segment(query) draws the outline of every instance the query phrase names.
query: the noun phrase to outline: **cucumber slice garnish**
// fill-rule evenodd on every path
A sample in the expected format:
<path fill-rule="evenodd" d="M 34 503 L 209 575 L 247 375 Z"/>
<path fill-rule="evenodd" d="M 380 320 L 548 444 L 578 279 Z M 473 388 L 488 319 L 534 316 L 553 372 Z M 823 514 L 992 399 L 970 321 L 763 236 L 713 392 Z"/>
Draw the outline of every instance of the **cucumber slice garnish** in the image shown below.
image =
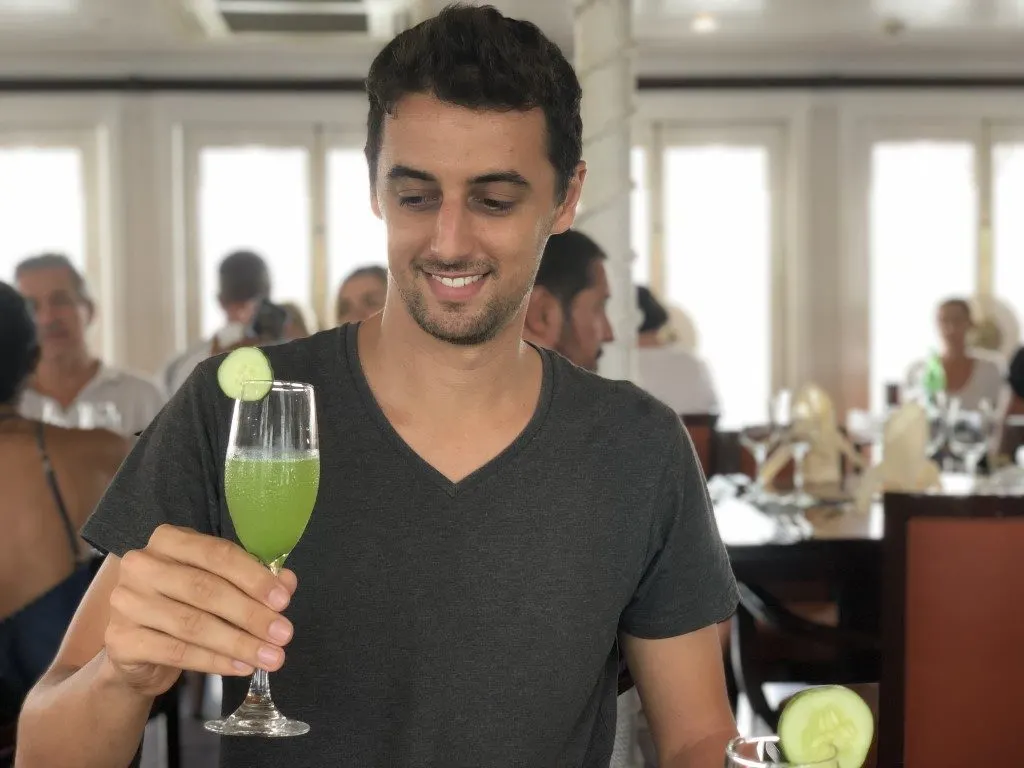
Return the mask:
<path fill-rule="evenodd" d="M 229 353 L 220 364 L 217 374 L 219 386 L 226 396 L 231 399 L 260 400 L 268 394 L 272 385 L 273 371 L 267 356 L 258 347 L 240 347 Z M 251 382 L 257 382 L 256 387 Z"/>
<path fill-rule="evenodd" d="M 861 768 L 868 755 L 874 737 L 874 720 L 870 708 L 858 694 L 843 686 L 825 686 L 805 690 L 788 701 L 780 717 L 778 729 L 781 746 L 788 761 L 796 763 L 811 763 L 829 758 L 835 748 L 840 768 Z"/>

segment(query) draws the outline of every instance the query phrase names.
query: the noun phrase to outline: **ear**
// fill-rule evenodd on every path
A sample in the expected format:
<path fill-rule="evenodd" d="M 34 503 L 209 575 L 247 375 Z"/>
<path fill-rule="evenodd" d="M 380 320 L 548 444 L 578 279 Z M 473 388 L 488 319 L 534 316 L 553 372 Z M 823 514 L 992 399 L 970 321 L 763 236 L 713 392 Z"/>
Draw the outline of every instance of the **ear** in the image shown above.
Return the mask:
<path fill-rule="evenodd" d="M 382 219 L 382 215 L 376 191 L 376 183 L 371 181 L 370 190 L 370 198 L 371 210 L 378 219 Z"/>
<path fill-rule="evenodd" d="M 91 299 L 86 299 L 84 303 L 86 308 L 86 324 L 91 326 L 96 314 L 96 307 L 94 301 Z"/>
<path fill-rule="evenodd" d="M 563 202 L 558 206 L 552 228 L 552 234 L 561 234 L 568 230 L 574 222 L 578 206 L 581 198 L 583 186 L 587 172 L 586 162 L 580 162 L 570 180 Z"/>
<path fill-rule="evenodd" d="M 564 319 L 561 304 L 553 294 L 542 286 L 535 286 L 531 294 L 528 305 L 524 330 L 527 339 L 541 346 L 551 349 L 555 348 L 561 336 Z"/>

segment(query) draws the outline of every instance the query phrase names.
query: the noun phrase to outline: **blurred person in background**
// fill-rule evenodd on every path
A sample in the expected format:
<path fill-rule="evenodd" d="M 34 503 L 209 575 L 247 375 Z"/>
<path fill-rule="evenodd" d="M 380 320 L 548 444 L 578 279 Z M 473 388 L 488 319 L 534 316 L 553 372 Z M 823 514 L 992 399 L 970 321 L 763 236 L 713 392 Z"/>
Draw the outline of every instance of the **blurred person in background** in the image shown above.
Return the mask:
<path fill-rule="evenodd" d="M 91 579 L 87 547 L 77 533 L 106 488 L 129 449 L 126 439 L 105 430 L 68 430 L 23 417 L 16 408 L 17 400 L 31 379 L 41 356 L 36 327 L 24 298 L 10 286 L 0 282 L 0 488 L 4 489 L 0 509 L 0 652 L 0 730 L 14 722 L 23 697 L 50 664 L 74 612 Z"/>
<path fill-rule="evenodd" d="M 22 397 L 21 411 L 24 416 L 64 426 L 105 426 L 126 435 L 132 435 L 145 429 L 165 403 L 165 396 L 160 386 L 147 378 L 107 365 L 90 353 L 85 333 L 95 316 L 95 307 L 83 277 L 64 255 L 45 254 L 22 261 L 16 268 L 15 277 L 18 289 L 29 303 L 38 325 L 41 354 L 38 366 Z M 109 414 L 111 408 L 117 413 Z"/>
<path fill-rule="evenodd" d="M 388 275 L 384 267 L 373 265 L 358 268 L 347 276 L 339 288 L 335 306 L 335 319 L 337 325 L 360 322 L 374 315 L 383 308 L 387 292 Z"/>
<path fill-rule="evenodd" d="M 297 304 L 293 302 L 284 302 L 279 305 L 286 313 L 286 318 L 282 335 L 282 341 L 292 341 L 298 339 L 307 337 L 311 334 L 310 327 L 306 319 L 306 315 L 302 308 Z"/>
<path fill-rule="evenodd" d="M 606 311 L 610 290 L 604 263 L 606 255 L 590 237 L 576 230 L 569 230 L 561 234 L 552 235 L 547 242 L 529 301 L 523 336 L 526 340 L 557 352 L 581 368 L 596 372 L 604 344 L 615 340 Z"/>
<path fill-rule="evenodd" d="M 163 377 L 167 391 L 171 395 L 179 389 L 200 362 L 233 346 L 245 337 L 246 330 L 252 321 L 260 300 L 270 296 L 271 282 L 268 268 L 264 260 L 256 253 L 249 251 L 236 251 L 223 258 L 218 269 L 218 300 L 224 314 L 224 324 L 211 338 L 202 340 L 194 344 L 167 365 Z"/>
<path fill-rule="evenodd" d="M 975 326 L 972 309 L 968 301 L 960 297 L 944 300 L 939 306 L 936 319 L 942 344 L 940 359 L 946 383 L 945 392 L 949 399 L 958 398 L 965 409 L 976 410 L 984 400 L 993 408 L 997 407 L 1004 395 L 1006 373 L 1004 361 L 994 354 L 971 348 L 968 339 Z M 930 360 L 922 360 L 913 364 L 909 370 L 906 383 L 910 393 L 920 393 L 926 389 L 925 380 L 929 373 Z"/>
<path fill-rule="evenodd" d="M 641 386 L 681 415 L 719 413 L 720 406 L 709 370 L 705 362 L 691 352 L 679 346 L 666 344 L 661 335 L 670 319 L 667 311 L 647 287 L 637 286 L 638 304 L 642 314 L 638 338 L 638 357 Z"/>

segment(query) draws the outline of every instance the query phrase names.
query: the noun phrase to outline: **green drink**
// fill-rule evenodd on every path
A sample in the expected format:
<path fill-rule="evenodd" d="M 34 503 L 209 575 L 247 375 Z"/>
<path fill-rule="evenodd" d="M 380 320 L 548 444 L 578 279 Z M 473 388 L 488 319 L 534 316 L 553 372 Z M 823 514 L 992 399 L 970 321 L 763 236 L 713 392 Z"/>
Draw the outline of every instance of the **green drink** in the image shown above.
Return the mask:
<path fill-rule="evenodd" d="M 270 458 L 243 449 L 228 456 L 225 465 L 225 485 L 228 508 L 236 532 L 245 549 L 268 565 L 284 559 L 298 543 L 310 518 L 317 496 L 320 472 L 319 451 L 298 451 Z"/>

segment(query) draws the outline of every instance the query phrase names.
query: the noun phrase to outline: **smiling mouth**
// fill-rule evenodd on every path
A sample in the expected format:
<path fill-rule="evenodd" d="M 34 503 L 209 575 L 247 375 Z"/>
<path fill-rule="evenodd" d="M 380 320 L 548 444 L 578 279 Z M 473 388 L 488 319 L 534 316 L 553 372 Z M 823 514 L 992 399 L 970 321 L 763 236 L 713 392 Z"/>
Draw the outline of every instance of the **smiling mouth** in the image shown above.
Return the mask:
<path fill-rule="evenodd" d="M 454 277 L 432 274 L 428 273 L 430 278 L 438 282 L 447 287 L 454 288 L 461 288 L 475 283 L 481 280 L 486 275 L 480 274 Z"/>

